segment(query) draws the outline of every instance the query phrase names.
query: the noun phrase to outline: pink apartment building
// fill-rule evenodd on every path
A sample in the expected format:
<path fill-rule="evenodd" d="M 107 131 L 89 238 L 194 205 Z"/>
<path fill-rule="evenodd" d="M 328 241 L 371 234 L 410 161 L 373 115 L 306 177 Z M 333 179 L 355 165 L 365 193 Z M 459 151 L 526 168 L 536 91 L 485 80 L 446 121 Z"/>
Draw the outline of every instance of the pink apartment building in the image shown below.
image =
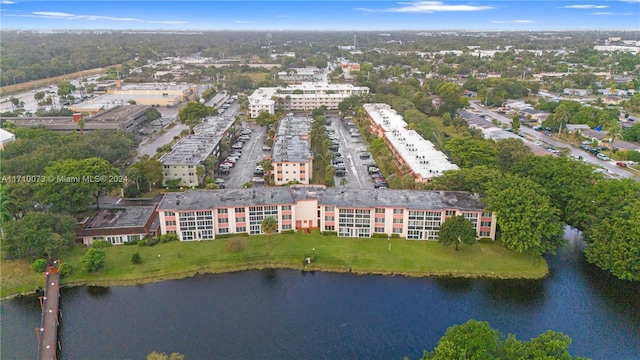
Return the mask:
<path fill-rule="evenodd" d="M 496 221 L 492 213 L 485 211 L 486 206 L 477 194 L 465 192 L 409 190 L 383 190 L 341 189 L 307 186 L 293 186 L 286 188 L 228 189 L 200 191 L 188 191 L 180 193 L 167 193 L 158 206 L 161 233 L 177 233 L 181 241 L 210 240 L 215 239 L 216 235 L 238 233 L 261 234 L 261 221 L 268 216 L 276 217 L 278 224 L 278 231 L 316 229 L 323 231 L 335 231 L 340 237 L 369 237 L 377 233 L 417 240 L 437 240 L 439 228 L 448 216 L 463 215 L 473 223 L 479 237 L 495 239 Z"/>

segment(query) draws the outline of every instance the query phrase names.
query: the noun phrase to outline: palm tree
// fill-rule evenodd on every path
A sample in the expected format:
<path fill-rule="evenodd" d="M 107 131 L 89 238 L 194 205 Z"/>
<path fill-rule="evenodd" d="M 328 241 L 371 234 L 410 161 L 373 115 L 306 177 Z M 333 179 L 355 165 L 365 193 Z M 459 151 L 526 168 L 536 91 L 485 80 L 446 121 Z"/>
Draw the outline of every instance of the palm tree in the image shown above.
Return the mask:
<path fill-rule="evenodd" d="M 14 219 L 14 215 L 13 210 L 15 207 L 15 197 L 7 191 L 6 186 L 0 186 L 0 235 L 3 239 L 4 235 L 3 228 L 4 223 L 10 221 Z"/>
<path fill-rule="evenodd" d="M 272 234 L 276 232 L 278 228 L 278 223 L 276 218 L 271 216 L 266 216 L 268 217 L 264 217 L 261 223 L 261 228 L 262 232 L 269 235 L 269 249 L 271 246 L 271 240 Z"/>

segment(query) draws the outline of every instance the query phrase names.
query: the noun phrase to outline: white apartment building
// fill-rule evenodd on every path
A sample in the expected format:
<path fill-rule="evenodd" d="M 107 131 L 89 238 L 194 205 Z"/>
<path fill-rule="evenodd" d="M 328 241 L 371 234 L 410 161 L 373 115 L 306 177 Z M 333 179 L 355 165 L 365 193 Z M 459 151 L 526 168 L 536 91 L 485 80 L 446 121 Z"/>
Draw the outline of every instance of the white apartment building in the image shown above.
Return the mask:
<path fill-rule="evenodd" d="M 248 97 L 249 103 L 249 113 L 251 118 L 255 118 L 262 112 L 274 113 L 277 106 L 282 105 L 285 110 L 312 110 L 326 105 L 327 109 L 337 109 L 340 102 L 346 98 L 353 95 L 361 95 L 369 92 L 369 87 L 357 87 L 350 84 L 331 84 L 324 82 L 302 82 L 304 83 L 281 87 L 259 88 Z"/>
<path fill-rule="evenodd" d="M 435 148 L 432 143 L 413 130 L 409 130 L 407 124 L 401 116 L 387 104 L 379 103 L 364 104 L 363 107 L 370 121 L 370 131 L 379 137 L 384 138 L 396 161 L 400 167 L 406 165 L 410 170 L 416 182 L 426 182 L 448 170 L 458 170 L 458 166 L 449 162 L 445 154 Z"/>
<path fill-rule="evenodd" d="M 486 206 L 476 194 L 464 192 L 408 190 L 379 190 L 341 189 L 306 186 L 293 186 L 284 188 L 262 188 L 191 191 L 165 194 L 157 209 L 159 215 L 161 234 L 176 233 L 181 241 L 212 240 L 218 235 L 240 233 L 261 234 L 261 221 L 269 215 L 278 221 L 278 231 L 316 229 L 323 231 L 335 231 L 340 237 L 371 237 L 376 233 L 416 240 L 437 240 L 440 227 L 448 216 L 462 215 L 471 221 L 479 237 L 495 239 L 496 221 L 492 213 L 485 211 Z"/>
<path fill-rule="evenodd" d="M 275 185 L 283 185 L 292 182 L 297 182 L 303 184 L 309 184 L 312 175 L 313 165 L 313 154 L 310 149 L 310 137 L 312 118 L 308 117 L 295 117 L 291 114 L 287 114 L 280 122 L 272 150 L 272 162 L 274 174 L 274 181 Z"/>

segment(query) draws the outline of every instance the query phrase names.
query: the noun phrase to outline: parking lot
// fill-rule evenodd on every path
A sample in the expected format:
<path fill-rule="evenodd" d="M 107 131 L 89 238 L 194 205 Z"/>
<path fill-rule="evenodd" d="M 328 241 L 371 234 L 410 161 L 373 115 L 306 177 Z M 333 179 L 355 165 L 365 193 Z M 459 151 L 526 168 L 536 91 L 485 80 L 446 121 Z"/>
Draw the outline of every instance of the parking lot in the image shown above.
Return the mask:
<path fill-rule="evenodd" d="M 363 141 L 361 137 L 357 133 L 357 129 L 353 123 L 347 120 L 343 120 L 338 116 L 330 116 L 331 121 L 331 125 L 326 125 L 327 132 L 333 132 L 339 145 L 338 151 L 343 161 L 347 173 L 343 176 L 335 176 L 335 185 L 340 187 L 341 179 L 345 178 L 347 182 L 344 186 L 348 188 L 365 189 L 370 189 L 374 187 L 373 180 L 367 170 L 367 164 L 374 164 L 374 160 L 370 157 L 366 158 L 361 157 L 362 154 L 368 153 L 367 145 Z"/>
<path fill-rule="evenodd" d="M 226 188 L 242 188 L 245 183 L 251 182 L 255 186 L 264 186 L 264 183 L 258 182 L 252 182 L 257 165 L 261 161 L 270 153 L 262 150 L 266 136 L 266 132 L 265 127 L 258 126 L 253 123 L 243 123 L 243 128 L 251 130 L 251 134 L 244 135 L 249 137 L 246 141 L 242 141 L 243 147 L 236 149 L 231 148 L 228 152 L 232 153 L 236 150 L 240 150 L 241 155 L 237 160 L 234 166 L 229 169 L 229 174 L 220 174 L 216 177 L 226 180 L 224 182 Z M 242 135 L 239 130 L 235 137 L 237 138 Z M 236 144 L 238 141 L 232 141 L 230 145 Z M 219 162 L 225 162 L 224 157 Z"/>

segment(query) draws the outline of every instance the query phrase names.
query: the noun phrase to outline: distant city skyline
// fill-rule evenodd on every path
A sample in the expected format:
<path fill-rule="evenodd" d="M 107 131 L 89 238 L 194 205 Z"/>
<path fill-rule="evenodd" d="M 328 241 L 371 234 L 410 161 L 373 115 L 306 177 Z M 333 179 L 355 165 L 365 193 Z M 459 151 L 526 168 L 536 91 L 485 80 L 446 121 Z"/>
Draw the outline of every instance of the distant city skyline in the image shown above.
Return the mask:
<path fill-rule="evenodd" d="M 166 0 L 152 1 L 39 1 L 0 0 L 0 22 L 2 30 L 248 30 L 313 30 L 388 31 L 409 30 L 527 31 L 594 30 L 640 30 L 640 0 L 570 1 L 396 1 L 300 1 L 292 0 L 276 1 L 264 0 L 218 1 L 214 0 L 188 1 Z"/>

